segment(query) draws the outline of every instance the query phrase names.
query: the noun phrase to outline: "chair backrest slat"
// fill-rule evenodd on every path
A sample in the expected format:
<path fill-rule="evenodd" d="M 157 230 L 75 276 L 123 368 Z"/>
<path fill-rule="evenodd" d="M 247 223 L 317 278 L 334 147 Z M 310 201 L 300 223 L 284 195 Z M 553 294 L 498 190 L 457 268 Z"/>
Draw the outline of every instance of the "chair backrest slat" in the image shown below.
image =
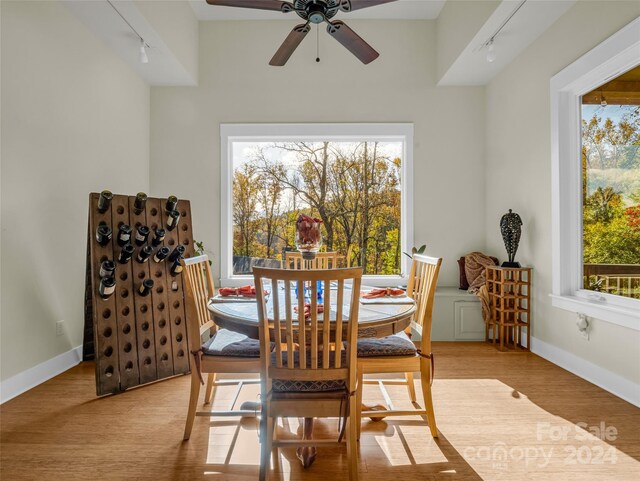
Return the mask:
<path fill-rule="evenodd" d="M 442 258 L 434 258 L 419 254 L 414 254 L 408 282 L 407 294 L 415 300 L 416 304 L 416 312 L 414 316 L 414 322 L 420 326 L 422 332 L 421 349 L 425 352 L 430 352 L 433 305 L 437 281 L 440 267 L 442 262 Z"/>
<path fill-rule="evenodd" d="M 293 352 L 294 348 L 294 338 L 293 321 L 292 310 L 291 293 L 292 283 L 289 281 L 285 281 L 284 284 L 285 305 L 286 325 L 286 346 L 287 352 Z M 294 360 L 293 357 L 288 357 L 287 367 L 292 369 Z M 281 356 L 281 352 L 279 355 Z"/>
<path fill-rule="evenodd" d="M 282 326 L 280 314 L 279 303 L 274 303 L 274 338 L 276 353 L 276 361 L 277 367 L 282 367 L 282 342 L 281 335 L 283 327 L 286 329 L 286 325 Z M 277 280 L 272 280 L 271 291 L 272 292 L 278 293 L 278 287 Z"/>
<path fill-rule="evenodd" d="M 298 341 L 300 349 L 300 358 L 301 368 L 306 368 L 307 355 L 306 336 L 306 322 L 298 323 L 298 331 L 299 329 Z M 304 312 L 304 282 L 300 281 L 297 281 L 298 303 L 298 313 Z"/>
<path fill-rule="evenodd" d="M 187 327 L 190 345 L 192 349 L 201 344 L 201 336 L 207 332 L 211 333 L 217 329 L 210 312 L 208 306 L 209 299 L 215 295 L 215 291 L 209 258 L 205 255 L 180 260 L 183 266 L 183 277 L 185 286 L 187 321 Z"/>
<path fill-rule="evenodd" d="M 343 345 L 339 342 L 343 337 L 343 314 L 344 292 L 344 281 L 339 279 L 337 283 L 336 318 L 335 334 L 336 344 L 336 367 L 340 367 L 342 350 L 343 350 Z"/>
<path fill-rule="evenodd" d="M 285 257 L 282 264 L 284 269 L 303 270 L 301 269 L 322 270 L 337 268 L 338 252 L 321 252 L 316 254 L 314 260 L 305 261 L 300 252 L 285 252 Z"/>
<path fill-rule="evenodd" d="M 269 390 L 273 375 L 292 380 L 343 380 L 350 389 L 354 388 L 350 383 L 355 383 L 357 328 L 359 297 L 362 269 L 295 270 L 260 268 L 254 267 L 254 278 L 256 287 L 262 351 L 261 355 L 266 380 Z M 324 295 L 323 313 L 318 312 L 319 301 L 318 297 L 319 285 L 323 287 Z M 294 302 L 292 289 L 296 284 L 298 288 L 298 300 Z M 305 307 L 305 283 L 310 294 L 310 300 Z M 331 295 L 331 281 L 336 281 L 337 293 Z M 264 289 L 267 285 L 271 291 L 269 296 L 264 296 Z M 272 342 L 277 345 L 272 354 L 268 347 Z M 345 347 L 342 341 L 346 341 L 346 356 L 342 358 Z M 349 296 L 345 296 L 344 290 L 350 290 Z M 352 285 L 348 287 L 345 281 L 351 281 Z M 336 318 L 332 320 L 332 313 L 336 313 Z M 345 308 L 349 314 L 344 318 Z"/>

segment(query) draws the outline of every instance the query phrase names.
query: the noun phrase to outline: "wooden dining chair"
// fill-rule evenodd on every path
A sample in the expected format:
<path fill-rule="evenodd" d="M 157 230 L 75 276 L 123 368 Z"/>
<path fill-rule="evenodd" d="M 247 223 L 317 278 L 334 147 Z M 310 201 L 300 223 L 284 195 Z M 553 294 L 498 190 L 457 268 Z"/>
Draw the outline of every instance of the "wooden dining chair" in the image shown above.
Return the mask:
<path fill-rule="evenodd" d="M 432 436 L 438 437 L 431 390 L 434 364 L 431 349 L 431 333 L 433 305 L 436 285 L 442 259 L 429 257 L 424 255 L 414 254 L 408 281 L 407 294 L 415 300 L 416 309 L 412 325 L 405 331 L 379 339 L 360 339 L 358 343 L 358 429 L 360 430 L 362 417 L 380 418 L 391 416 L 426 415 Z M 395 410 L 384 384 L 406 384 L 412 404 L 417 405 L 413 376 L 416 371 L 420 371 L 422 392 L 424 399 L 424 408 L 412 410 Z M 363 384 L 378 384 L 387 403 L 388 410 L 362 411 Z M 405 373 L 405 380 L 363 379 L 364 374 L 385 374 L 388 373 Z M 411 326 L 421 333 L 420 346 L 418 350 L 409 337 Z"/>
<path fill-rule="evenodd" d="M 304 261 L 300 252 L 286 252 L 283 264 L 283 269 L 294 269 L 292 270 L 309 269 L 315 270 L 322 269 L 331 269 L 337 267 L 338 259 L 338 252 L 321 252 L 317 253 L 314 259 L 310 261 Z"/>
<path fill-rule="evenodd" d="M 191 375 L 191 388 L 188 411 L 184 434 L 184 439 L 189 440 L 195 416 L 255 416 L 255 410 L 234 409 L 237 399 L 244 384 L 258 384 L 260 379 L 230 380 L 219 381 L 216 377 L 218 373 L 260 373 L 260 342 L 256 339 L 251 339 L 242 334 L 216 327 L 208 307 L 208 301 L 215 295 L 215 291 L 208 256 L 202 255 L 181 260 L 186 297 L 186 318 L 189 342 Z M 204 384 L 203 373 L 208 375 L 204 404 L 209 404 L 212 400 L 215 387 L 219 385 L 237 384 L 236 394 L 227 411 L 196 411 L 201 384 Z"/>
<path fill-rule="evenodd" d="M 339 417 L 346 428 L 346 440 L 349 480 L 357 481 L 357 467 L 356 384 L 356 347 L 358 327 L 359 297 L 362 269 L 298 270 L 255 268 L 253 272 L 257 289 L 260 338 L 263 348 L 261 357 L 262 369 L 262 407 L 260 436 L 261 444 L 260 481 L 268 479 L 270 453 L 277 454 L 277 448 L 284 446 L 320 446 L 341 444 L 342 430 L 338 440 L 281 440 L 276 437 L 275 420 L 279 417 Z M 303 292 L 305 281 L 311 285 L 311 300 L 306 312 L 303 295 L 296 300 L 293 288 L 297 284 L 298 292 Z M 317 297 L 318 283 L 323 283 L 325 311 L 319 315 Z M 275 350 L 270 354 L 263 349 L 274 342 Z M 268 305 L 263 290 L 271 291 L 271 300 Z M 338 289 L 331 291 L 331 282 L 336 283 Z"/>

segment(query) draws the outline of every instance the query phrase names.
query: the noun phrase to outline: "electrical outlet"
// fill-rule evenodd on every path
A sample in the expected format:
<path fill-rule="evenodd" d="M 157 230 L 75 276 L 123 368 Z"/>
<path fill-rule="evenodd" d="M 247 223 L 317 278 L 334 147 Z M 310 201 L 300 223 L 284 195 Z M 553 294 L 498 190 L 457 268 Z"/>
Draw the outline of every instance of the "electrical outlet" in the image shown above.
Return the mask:
<path fill-rule="evenodd" d="M 580 333 L 585 340 L 589 340 L 589 332 L 590 324 L 588 320 L 586 315 L 578 312 L 577 316 L 578 320 L 577 320 L 576 324 Z"/>
<path fill-rule="evenodd" d="M 582 338 L 588 341 L 589 339 L 589 334 L 588 330 L 585 330 L 581 332 Z"/>
<path fill-rule="evenodd" d="M 56 336 L 62 336 L 64 333 L 64 320 L 61 320 L 56 322 Z"/>

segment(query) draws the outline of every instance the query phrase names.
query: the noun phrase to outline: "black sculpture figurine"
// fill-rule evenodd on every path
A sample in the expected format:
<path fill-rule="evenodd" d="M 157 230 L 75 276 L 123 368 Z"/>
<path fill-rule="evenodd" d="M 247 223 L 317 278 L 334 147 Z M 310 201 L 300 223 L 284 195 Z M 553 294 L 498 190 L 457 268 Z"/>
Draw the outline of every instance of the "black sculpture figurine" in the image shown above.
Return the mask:
<path fill-rule="evenodd" d="M 500 227 L 505 246 L 508 256 L 508 261 L 502 263 L 502 267 L 521 268 L 520 263 L 514 261 L 515 255 L 520 241 L 522 221 L 520 217 L 517 213 L 513 213 L 510 208 L 508 213 L 502 216 L 500 223 Z"/>

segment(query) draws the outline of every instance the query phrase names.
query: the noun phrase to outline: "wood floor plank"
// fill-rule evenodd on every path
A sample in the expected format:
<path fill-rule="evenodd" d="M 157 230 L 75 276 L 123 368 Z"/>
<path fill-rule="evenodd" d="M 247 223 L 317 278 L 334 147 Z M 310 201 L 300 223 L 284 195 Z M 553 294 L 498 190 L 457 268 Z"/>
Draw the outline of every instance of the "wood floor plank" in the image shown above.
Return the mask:
<path fill-rule="evenodd" d="M 440 438 L 434 441 L 422 417 L 389 418 L 381 422 L 363 421 L 358 468 L 361 480 L 452 481 L 504 480 L 509 481 L 623 481 L 640 479 L 640 409 L 532 354 L 503 354 L 482 343 L 434 343 L 437 367 L 433 393 Z M 147 481 L 176 480 L 255 481 L 258 472 L 259 450 L 256 418 L 196 418 L 190 442 L 181 441 L 189 393 L 189 378 L 181 376 L 105 398 L 95 398 L 94 369 L 92 363 L 84 363 L 0 406 L 0 480 L 132 480 Z M 319 448 L 317 461 L 308 471 L 301 468 L 292 449 L 281 449 L 272 473 L 273 480 L 346 481 L 346 453 L 343 448 Z M 294 439 L 302 433 L 299 419 L 282 420 L 277 430 L 282 438 Z M 315 435 L 319 439 L 336 437 L 338 423 L 336 419 L 317 421 Z M 405 386 L 388 386 L 388 391 L 396 406 L 403 409 L 411 407 Z M 226 409 L 234 387 L 220 387 L 213 404 L 215 409 Z M 365 386 L 365 403 L 380 403 L 384 399 L 374 384 Z M 240 400 L 258 400 L 259 387 L 254 385 L 244 389 Z M 604 426 L 603 436 L 588 430 Z"/>

